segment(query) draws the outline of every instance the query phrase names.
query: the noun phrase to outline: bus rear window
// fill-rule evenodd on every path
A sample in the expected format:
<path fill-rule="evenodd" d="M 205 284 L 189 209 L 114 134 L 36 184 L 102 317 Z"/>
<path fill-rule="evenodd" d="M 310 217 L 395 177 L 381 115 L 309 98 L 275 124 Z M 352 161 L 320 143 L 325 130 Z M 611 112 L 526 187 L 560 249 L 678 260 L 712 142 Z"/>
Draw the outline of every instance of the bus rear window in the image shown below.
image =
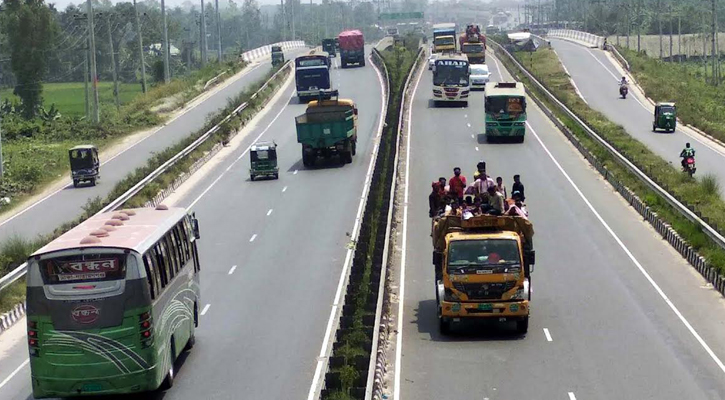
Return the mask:
<path fill-rule="evenodd" d="M 44 259 L 39 261 L 40 269 L 45 284 L 65 284 L 83 282 L 95 282 L 110 281 L 124 279 L 126 274 L 126 256 L 123 254 L 79 254 L 77 255 Z"/>

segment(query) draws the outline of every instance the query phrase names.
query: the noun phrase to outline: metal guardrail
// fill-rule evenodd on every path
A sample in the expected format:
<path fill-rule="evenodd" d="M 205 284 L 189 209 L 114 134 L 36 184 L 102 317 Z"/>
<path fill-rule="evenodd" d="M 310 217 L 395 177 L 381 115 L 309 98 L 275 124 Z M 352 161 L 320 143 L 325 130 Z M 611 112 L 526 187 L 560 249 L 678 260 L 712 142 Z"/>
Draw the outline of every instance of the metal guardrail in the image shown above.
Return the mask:
<path fill-rule="evenodd" d="M 660 186 L 585 123 L 577 114 L 572 111 L 557 98 L 505 49 L 500 44 L 493 42 L 494 47 L 499 53 L 503 54 L 513 62 L 521 72 L 559 108 L 563 112 L 580 126 L 593 139 L 594 139 L 608 151 L 614 158 L 618 162 L 626 168 L 632 173 L 642 182 L 666 201 L 671 206 L 676 209 L 679 213 L 692 222 L 698 224 L 702 230 L 707 235 L 721 247 L 725 249 L 725 237 L 696 214 L 666 190 Z"/>
<path fill-rule="evenodd" d="M 630 71 L 630 66 L 628 62 L 614 45 L 608 44 L 607 46 L 612 52 L 618 60 L 623 67 L 628 71 Z"/>
<path fill-rule="evenodd" d="M 221 126 L 247 108 L 249 102 L 245 102 L 241 104 L 222 120 L 192 143 L 164 163 L 120 196 L 101 209 L 96 215 L 114 210 L 122 205 L 138 193 L 155 179 L 164 173 L 177 162 L 182 159 L 201 145 L 220 129 Z M 0 279 L 0 291 L 24 276 L 27 271 L 27 263 L 24 263 L 1 278 Z M 249 98 L 251 100 L 255 99 L 259 93 L 267 88 L 270 82 L 276 78 L 292 65 L 289 60 Z"/>

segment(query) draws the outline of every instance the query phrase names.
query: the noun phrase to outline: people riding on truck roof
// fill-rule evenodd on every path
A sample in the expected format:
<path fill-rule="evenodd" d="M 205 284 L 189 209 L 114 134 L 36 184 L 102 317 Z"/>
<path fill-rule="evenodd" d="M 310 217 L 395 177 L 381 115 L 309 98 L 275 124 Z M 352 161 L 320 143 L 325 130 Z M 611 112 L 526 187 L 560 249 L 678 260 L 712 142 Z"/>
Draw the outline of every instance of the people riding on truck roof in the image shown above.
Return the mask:
<path fill-rule="evenodd" d="M 460 201 L 462 202 L 465 191 L 467 184 L 465 176 L 461 175 L 461 170 L 459 167 L 455 167 L 453 171 L 454 171 L 454 176 L 449 179 L 450 192 L 455 194 Z"/>

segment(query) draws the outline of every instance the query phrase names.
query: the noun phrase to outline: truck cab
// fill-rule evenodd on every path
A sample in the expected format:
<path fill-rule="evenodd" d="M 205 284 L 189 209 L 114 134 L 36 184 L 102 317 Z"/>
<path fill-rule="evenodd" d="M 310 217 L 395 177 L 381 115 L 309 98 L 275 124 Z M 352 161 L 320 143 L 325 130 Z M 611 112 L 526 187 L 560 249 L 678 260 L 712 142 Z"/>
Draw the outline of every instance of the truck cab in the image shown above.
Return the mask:
<path fill-rule="evenodd" d="M 434 220 L 432 236 L 434 245 L 433 262 L 435 270 L 436 295 L 440 332 L 445 335 L 450 333 L 452 323 L 467 319 L 494 319 L 500 322 L 515 321 L 517 334 L 526 334 L 528 327 L 531 292 L 531 276 L 535 259 L 532 240 L 533 224 L 523 217 L 480 215 L 466 219 L 456 216 L 444 216 Z"/>

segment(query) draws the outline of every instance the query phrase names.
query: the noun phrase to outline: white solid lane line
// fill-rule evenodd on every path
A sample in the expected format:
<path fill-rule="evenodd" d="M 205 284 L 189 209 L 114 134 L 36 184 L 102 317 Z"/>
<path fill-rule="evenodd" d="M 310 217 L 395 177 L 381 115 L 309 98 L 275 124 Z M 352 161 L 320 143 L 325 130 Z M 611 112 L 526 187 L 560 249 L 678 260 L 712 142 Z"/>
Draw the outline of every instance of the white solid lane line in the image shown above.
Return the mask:
<path fill-rule="evenodd" d="M 399 284 L 398 302 L 398 313 L 395 362 L 395 371 L 393 392 L 394 392 L 393 398 L 396 400 L 401 400 L 400 389 L 402 354 L 403 323 L 405 294 L 405 278 L 407 243 L 407 227 L 408 213 L 410 162 L 411 136 L 412 124 L 412 111 L 414 107 L 410 104 L 408 111 L 408 120 L 406 144 L 405 179 L 405 187 L 403 209 L 403 220 L 401 250 L 401 258 Z M 420 73 L 410 98 L 411 102 L 414 101 L 423 73 Z"/>
<path fill-rule="evenodd" d="M 573 392 L 568 392 L 568 394 L 569 400 L 576 400 L 576 398 Z"/>
<path fill-rule="evenodd" d="M 6 378 L 1 382 L 0 383 L 0 388 L 1 388 L 9 382 L 22 368 L 29 364 L 29 359 L 27 359 L 19 366 Z"/>
<path fill-rule="evenodd" d="M 333 326 L 340 307 L 348 269 L 352 260 L 353 248 L 348 248 L 346 254 L 332 306 L 321 348 L 316 364 L 315 370 L 307 398 L 309 400 L 314 400 L 318 385 L 317 384 L 320 379 L 330 343 Z M 380 117 L 378 126 L 370 161 L 363 185 L 362 193 L 351 235 L 352 238 L 356 238 L 357 233 L 361 220 L 365 202 L 369 188 L 368 183 L 372 177 L 373 168 L 379 146 L 379 141 L 383 128 L 384 120 Z M 381 105 L 380 116 L 385 112 L 386 103 L 383 86 L 383 79 L 378 70 L 374 68 L 379 81 L 381 93 Z M 372 63 L 370 56 L 368 60 Z"/>
<path fill-rule="evenodd" d="M 235 266 L 232 266 L 228 273 L 228 275 L 229 275 L 233 274 L 237 267 L 237 265 L 233 265 Z"/>
<path fill-rule="evenodd" d="M 266 215 L 269 216 L 272 214 L 273 210 L 274 209 L 269 209 Z"/>
<path fill-rule="evenodd" d="M 548 328 L 543 328 L 544 333 L 548 342 L 552 342 L 553 341 L 552 337 Z"/>
<path fill-rule="evenodd" d="M 204 308 L 202 310 L 200 314 L 202 316 L 204 316 L 206 314 L 210 307 L 210 304 L 206 304 Z"/>
<path fill-rule="evenodd" d="M 682 323 L 702 347 L 724 374 L 725 372 L 725 365 L 702 338 L 654 280 L 612 229 L 594 207 L 548 149 L 531 125 L 527 122 L 527 126 L 547 154 L 587 206 L 615 241 L 655 290 Z"/>
<path fill-rule="evenodd" d="M 249 242 L 253 242 L 257 237 L 257 234 L 253 234 L 251 238 L 250 237 Z"/>

